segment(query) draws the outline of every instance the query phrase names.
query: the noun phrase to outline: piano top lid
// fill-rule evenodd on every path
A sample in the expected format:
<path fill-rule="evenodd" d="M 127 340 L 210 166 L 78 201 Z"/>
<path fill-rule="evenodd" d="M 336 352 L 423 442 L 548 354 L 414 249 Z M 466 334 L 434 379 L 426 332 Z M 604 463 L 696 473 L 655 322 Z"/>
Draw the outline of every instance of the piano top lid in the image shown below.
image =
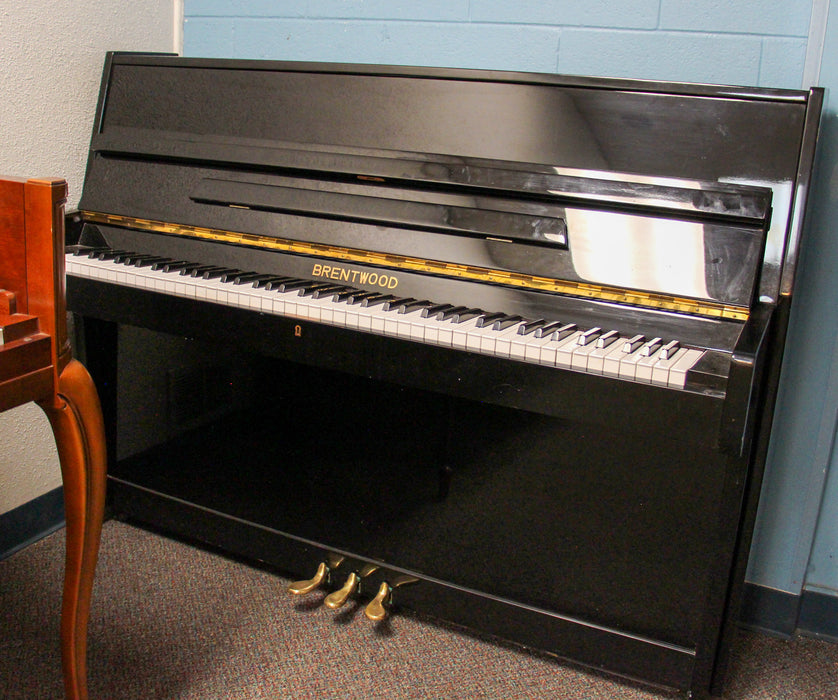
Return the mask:
<path fill-rule="evenodd" d="M 95 212 L 266 236 L 301 237 L 308 241 L 420 258 L 473 266 L 473 256 L 496 261 L 498 239 L 529 246 L 527 255 L 508 247 L 496 267 L 503 271 L 700 299 L 747 309 L 756 294 L 777 299 L 784 256 L 795 249 L 800 208 L 795 196 L 805 192 L 821 93 L 700 86 L 462 70 L 195 59 L 112 53 L 106 63 L 81 208 Z M 617 252 L 641 259 L 642 275 L 607 261 Z M 357 235 L 366 225 L 386 236 Z M 452 236 L 469 239 L 467 245 L 449 244 Z M 156 200 L 144 201 L 144 191 L 157 192 Z M 304 216 L 307 225 L 284 225 Z M 682 286 L 685 270 L 695 281 Z M 691 259 L 673 266 L 672 256 Z M 406 230 L 417 231 L 408 244 Z"/>

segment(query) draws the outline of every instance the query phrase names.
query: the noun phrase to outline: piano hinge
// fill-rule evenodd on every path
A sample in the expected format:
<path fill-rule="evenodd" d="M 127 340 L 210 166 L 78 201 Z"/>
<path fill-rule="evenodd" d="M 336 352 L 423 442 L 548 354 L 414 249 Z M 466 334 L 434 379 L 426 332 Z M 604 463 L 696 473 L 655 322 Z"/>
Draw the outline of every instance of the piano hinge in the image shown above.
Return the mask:
<path fill-rule="evenodd" d="M 748 308 L 670 295 L 533 275 L 400 255 L 269 236 L 171 223 L 90 211 L 79 211 L 85 221 L 122 227 L 242 245 L 374 266 L 392 268 L 494 284 L 518 287 L 590 299 L 714 318 L 741 321 L 747 320 L 749 313 Z"/>

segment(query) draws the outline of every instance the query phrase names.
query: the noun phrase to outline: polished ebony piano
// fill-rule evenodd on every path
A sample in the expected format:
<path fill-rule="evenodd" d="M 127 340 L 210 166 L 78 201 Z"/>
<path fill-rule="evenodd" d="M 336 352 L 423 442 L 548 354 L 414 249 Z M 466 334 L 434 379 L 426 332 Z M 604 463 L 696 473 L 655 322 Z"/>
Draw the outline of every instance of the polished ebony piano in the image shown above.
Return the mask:
<path fill-rule="evenodd" d="M 68 304 L 76 316 L 79 349 L 98 384 L 108 422 L 110 508 L 119 517 L 266 564 L 296 580 L 290 590 L 334 608 L 354 606 L 379 622 L 392 610 L 408 609 L 604 671 L 697 695 L 720 691 L 739 603 L 778 382 L 823 92 L 708 86 L 469 70 L 200 59 L 116 53 L 107 56 L 84 186 L 67 249 Z"/>

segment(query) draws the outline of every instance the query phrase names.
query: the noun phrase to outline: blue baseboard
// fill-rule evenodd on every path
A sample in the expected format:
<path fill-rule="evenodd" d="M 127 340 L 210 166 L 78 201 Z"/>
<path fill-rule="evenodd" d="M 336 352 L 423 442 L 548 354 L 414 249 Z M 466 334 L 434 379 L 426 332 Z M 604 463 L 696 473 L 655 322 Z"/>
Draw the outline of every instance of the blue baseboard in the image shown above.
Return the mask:
<path fill-rule="evenodd" d="M 797 633 L 838 642 L 838 596 L 806 590 L 799 596 L 750 583 L 745 583 L 740 621 L 745 627 L 784 637 L 790 637 Z"/>
<path fill-rule="evenodd" d="M 58 487 L 12 510 L 0 515 L 0 560 L 4 559 L 27 546 L 64 526 L 65 519 L 62 487 Z"/>
<path fill-rule="evenodd" d="M 838 596 L 814 591 L 804 591 L 801 602 L 798 624 L 798 630 L 803 634 L 838 642 Z"/>
<path fill-rule="evenodd" d="M 744 586 L 740 622 L 746 627 L 788 637 L 795 633 L 800 602 L 799 597 L 789 593 L 746 582 Z"/>

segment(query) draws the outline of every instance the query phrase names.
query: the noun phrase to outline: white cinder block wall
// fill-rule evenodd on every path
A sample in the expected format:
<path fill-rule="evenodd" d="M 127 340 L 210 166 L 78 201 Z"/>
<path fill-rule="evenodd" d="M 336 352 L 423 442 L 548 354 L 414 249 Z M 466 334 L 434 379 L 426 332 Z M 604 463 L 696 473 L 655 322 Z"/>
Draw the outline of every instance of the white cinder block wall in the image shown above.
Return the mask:
<path fill-rule="evenodd" d="M 69 180 L 69 206 L 75 205 L 80 194 L 104 56 L 107 50 L 180 51 L 182 31 L 183 0 L 30 0 L 26 2 L 0 2 L 0 174 L 22 176 L 56 176 Z M 37 406 L 28 405 L 0 414 L 0 515 L 60 485 L 60 474 L 53 438 L 45 417 Z"/>

